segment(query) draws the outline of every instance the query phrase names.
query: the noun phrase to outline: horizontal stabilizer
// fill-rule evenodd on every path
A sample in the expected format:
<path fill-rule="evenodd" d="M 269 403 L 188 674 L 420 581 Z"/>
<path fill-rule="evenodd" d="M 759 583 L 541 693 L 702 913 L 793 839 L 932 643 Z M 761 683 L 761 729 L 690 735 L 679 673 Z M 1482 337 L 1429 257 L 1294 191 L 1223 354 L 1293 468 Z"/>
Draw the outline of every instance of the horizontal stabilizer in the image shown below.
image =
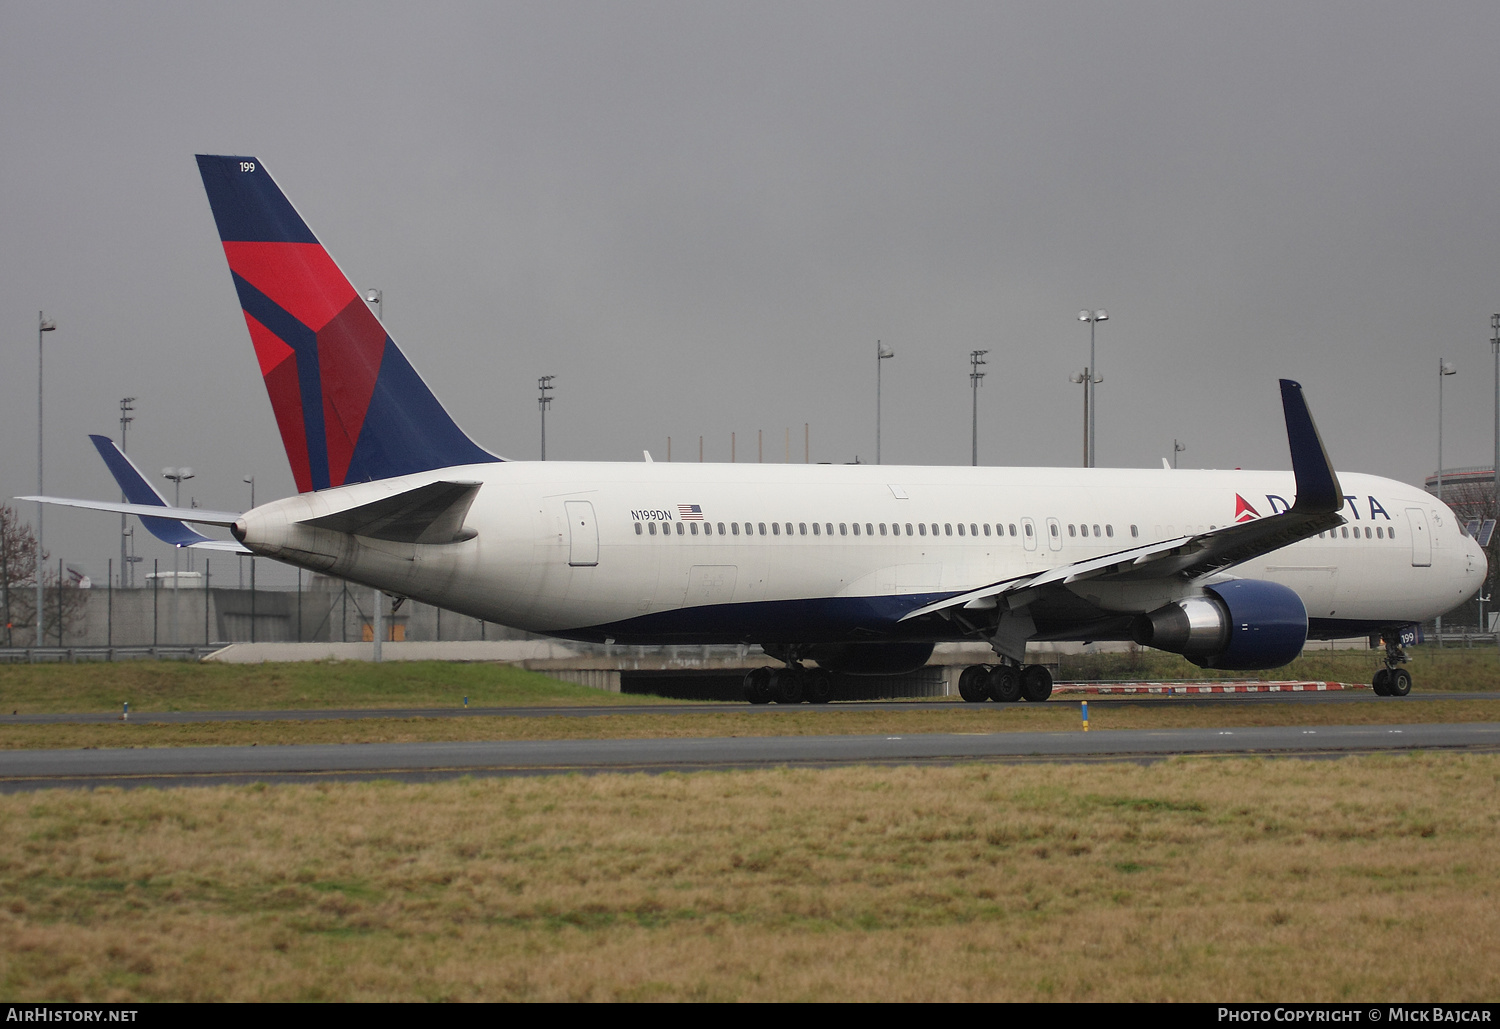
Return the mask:
<path fill-rule="evenodd" d="M 81 499 L 38 496 L 22 496 L 14 499 L 29 502 L 37 502 L 63 506 L 140 516 L 144 519 L 153 517 L 164 520 L 179 520 L 192 523 L 230 527 L 241 516 L 237 513 L 211 510 L 202 508 L 179 508 Z"/>
<path fill-rule="evenodd" d="M 307 520 L 299 524 L 388 541 L 421 544 L 443 544 L 472 538 L 473 532 L 464 532 L 463 523 L 482 483 L 471 481 L 438 481 L 347 510 Z"/>

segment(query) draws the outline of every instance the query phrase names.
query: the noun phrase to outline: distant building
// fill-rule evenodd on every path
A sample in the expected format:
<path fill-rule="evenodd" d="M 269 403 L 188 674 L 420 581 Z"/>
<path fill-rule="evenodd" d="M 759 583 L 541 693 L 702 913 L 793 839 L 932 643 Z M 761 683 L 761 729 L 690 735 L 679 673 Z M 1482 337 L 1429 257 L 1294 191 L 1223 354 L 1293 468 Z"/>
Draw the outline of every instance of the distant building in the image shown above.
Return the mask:
<path fill-rule="evenodd" d="M 1442 498 L 1453 510 L 1461 522 L 1468 523 L 1476 519 L 1482 520 L 1496 517 L 1494 499 L 1495 475 L 1493 468 L 1486 466 L 1445 469 L 1442 476 Z M 1434 474 L 1425 478 L 1424 489 L 1434 496 L 1438 496 L 1438 476 Z"/>

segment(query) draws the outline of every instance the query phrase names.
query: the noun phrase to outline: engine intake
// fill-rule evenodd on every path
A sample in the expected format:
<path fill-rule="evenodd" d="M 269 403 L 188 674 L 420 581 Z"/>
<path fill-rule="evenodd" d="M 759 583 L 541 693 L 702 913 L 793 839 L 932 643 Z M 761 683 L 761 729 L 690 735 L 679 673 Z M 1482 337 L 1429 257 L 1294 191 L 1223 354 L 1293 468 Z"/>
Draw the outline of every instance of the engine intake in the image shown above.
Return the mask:
<path fill-rule="evenodd" d="M 1201 667 L 1243 670 L 1259 670 L 1283 666 L 1298 656 L 1306 643 L 1308 623 L 1305 606 L 1296 592 L 1275 582 L 1245 579 L 1207 586 L 1203 595 L 1175 602 L 1136 618 L 1132 634 L 1137 643 L 1180 654 Z"/>

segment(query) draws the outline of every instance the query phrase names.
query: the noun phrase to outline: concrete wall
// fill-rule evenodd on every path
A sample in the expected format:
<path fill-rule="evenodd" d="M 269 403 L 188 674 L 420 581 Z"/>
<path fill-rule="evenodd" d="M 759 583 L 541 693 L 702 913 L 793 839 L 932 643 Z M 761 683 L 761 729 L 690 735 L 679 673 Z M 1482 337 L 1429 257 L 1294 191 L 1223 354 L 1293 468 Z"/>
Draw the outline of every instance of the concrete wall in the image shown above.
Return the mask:
<path fill-rule="evenodd" d="M 66 625 L 62 646 L 195 645 L 248 642 L 359 642 L 371 638 L 372 590 L 352 585 L 347 591 L 335 580 L 330 588 L 308 588 L 298 592 L 228 588 L 86 589 L 83 610 Z M 386 627 L 389 638 L 413 641 L 476 641 L 524 638 L 529 634 L 409 601 L 392 617 L 387 597 Z M 49 645 L 58 645 L 50 620 L 47 629 Z"/>

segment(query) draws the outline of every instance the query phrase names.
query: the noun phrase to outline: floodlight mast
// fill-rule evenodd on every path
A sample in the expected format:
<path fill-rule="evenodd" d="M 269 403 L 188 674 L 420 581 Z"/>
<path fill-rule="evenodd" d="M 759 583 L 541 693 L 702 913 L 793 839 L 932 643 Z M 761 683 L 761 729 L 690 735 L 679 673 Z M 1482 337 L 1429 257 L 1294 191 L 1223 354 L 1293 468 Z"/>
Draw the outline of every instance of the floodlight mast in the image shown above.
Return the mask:
<path fill-rule="evenodd" d="M 1095 338 L 1097 322 L 1107 321 L 1109 317 L 1105 310 L 1079 310 L 1078 319 L 1090 324 L 1090 353 L 1089 368 L 1091 373 L 1086 385 L 1087 403 L 1089 413 L 1086 467 L 1096 467 L 1095 435 L 1097 417 L 1096 398 L 1094 392 L 1094 385 L 1103 381 L 1097 374 L 1097 365 L 1095 351 Z"/>
<path fill-rule="evenodd" d="M 881 375 L 882 367 L 881 362 L 894 357 L 894 350 L 890 347 L 884 345 L 877 339 L 877 436 L 876 465 L 881 464 Z"/>
<path fill-rule="evenodd" d="M 979 371 L 980 367 L 986 364 L 984 357 L 989 351 L 985 350 L 973 350 L 970 355 L 971 367 L 970 374 L 972 397 L 971 465 L 977 467 L 977 395 L 978 389 L 986 373 Z"/>
<path fill-rule="evenodd" d="M 37 473 L 38 479 L 37 496 L 44 496 L 43 475 L 43 333 L 57 330 L 55 320 L 46 318 L 43 312 L 38 311 L 38 452 Z M 36 564 L 36 637 L 34 646 L 39 647 L 45 643 L 44 630 L 43 527 L 43 504 L 39 501 L 37 505 Z"/>
<path fill-rule="evenodd" d="M 555 388 L 550 384 L 556 375 L 544 375 L 539 378 L 539 404 L 541 423 L 541 460 L 546 461 L 546 446 L 545 423 L 547 411 L 553 398 L 548 393 Z"/>

